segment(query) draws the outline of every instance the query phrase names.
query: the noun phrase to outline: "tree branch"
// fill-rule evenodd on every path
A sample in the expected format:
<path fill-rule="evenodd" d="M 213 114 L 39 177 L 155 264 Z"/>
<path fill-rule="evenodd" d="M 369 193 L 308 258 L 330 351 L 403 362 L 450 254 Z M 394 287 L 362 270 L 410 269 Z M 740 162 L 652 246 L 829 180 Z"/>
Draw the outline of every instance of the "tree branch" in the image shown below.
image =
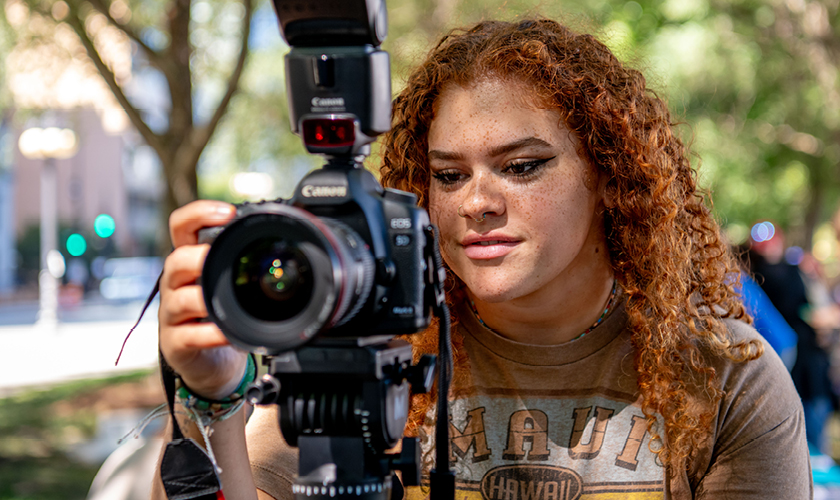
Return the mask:
<path fill-rule="evenodd" d="M 170 40 L 168 49 L 165 54 L 167 67 L 164 72 L 170 92 L 171 107 L 169 115 L 169 127 L 166 133 L 167 141 L 172 141 L 172 151 L 174 155 L 188 139 L 194 127 L 193 106 L 193 78 L 192 69 L 190 64 L 194 50 L 190 41 L 190 18 L 191 0 L 169 0 L 167 11 L 167 27 Z"/>
<path fill-rule="evenodd" d="M 89 57 L 121 106 L 122 106 L 132 123 L 147 143 L 156 150 L 159 156 L 163 157 L 163 152 L 159 137 L 151 130 L 142 118 L 139 112 L 130 102 L 121 87 L 117 84 L 115 76 L 102 59 L 85 29 L 83 21 L 78 16 L 78 10 L 68 14 L 67 21 L 79 37 Z"/>
<path fill-rule="evenodd" d="M 233 96 L 237 90 L 247 57 L 249 46 L 250 28 L 253 8 L 252 0 L 243 0 L 245 11 L 242 28 L 242 42 L 236 65 L 230 76 L 227 89 L 213 115 L 205 125 L 194 128 L 189 139 L 189 147 L 182 152 L 180 147 L 178 154 L 192 155 L 188 162 L 185 157 L 183 162 L 175 162 L 179 165 L 189 165 L 194 164 L 209 141 L 226 111 Z"/>
<path fill-rule="evenodd" d="M 151 64 L 158 69 L 162 70 L 161 65 L 162 62 L 160 53 L 145 43 L 133 28 L 126 24 L 119 23 L 110 13 L 109 8 L 100 0 L 86 0 L 93 6 L 95 10 L 104 15 L 111 24 L 125 33 L 131 40 L 135 42 L 148 57 Z"/>

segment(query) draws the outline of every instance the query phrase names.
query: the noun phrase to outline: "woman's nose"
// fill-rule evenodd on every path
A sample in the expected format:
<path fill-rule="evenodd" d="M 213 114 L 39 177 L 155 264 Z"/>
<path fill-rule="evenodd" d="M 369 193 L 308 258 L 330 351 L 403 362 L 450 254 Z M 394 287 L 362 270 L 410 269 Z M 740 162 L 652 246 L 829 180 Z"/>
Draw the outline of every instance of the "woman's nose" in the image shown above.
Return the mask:
<path fill-rule="evenodd" d="M 503 214 L 505 209 L 504 199 L 500 190 L 492 177 L 492 174 L 481 173 L 474 174 L 468 183 L 466 193 L 461 205 L 458 209 L 458 215 L 465 218 L 470 218 L 477 222 L 483 222 L 489 217 L 499 216 Z"/>

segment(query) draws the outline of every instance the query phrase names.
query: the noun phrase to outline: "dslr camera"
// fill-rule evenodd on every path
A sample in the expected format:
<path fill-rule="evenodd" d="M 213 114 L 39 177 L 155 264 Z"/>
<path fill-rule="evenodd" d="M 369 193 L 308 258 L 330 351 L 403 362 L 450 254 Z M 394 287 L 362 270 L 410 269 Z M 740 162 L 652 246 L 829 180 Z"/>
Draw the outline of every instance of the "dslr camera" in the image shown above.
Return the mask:
<path fill-rule="evenodd" d="M 291 199 L 241 204 L 233 222 L 225 227 L 203 230 L 202 241 L 213 241 L 201 279 L 209 315 L 233 344 L 252 352 L 275 355 L 299 347 L 317 335 L 336 337 L 356 337 L 414 333 L 428 326 L 430 307 L 426 293 L 428 214 L 418 207 L 415 195 L 383 187 L 361 164 L 376 136 L 390 129 L 391 90 L 388 54 L 378 48 L 388 29 L 383 0 L 327 2 L 274 1 L 281 28 L 291 49 L 286 58 L 286 77 L 292 129 L 301 136 L 309 153 L 324 155 L 328 162 L 302 179 Z"/>
<path fill-rule="evenodd" d="M 273 0 L 283 36 L 291 48 L 286 58 L 286 78 L 292 130 L 301 136 L 308 152 L 324 156 L 326 164 L 303 178 L 291 199 L 243 203 L 229 225 L 201 230 L 200 241 L 212 243 L 200 278 L 209 319 L 216 323 L 234 346 L 262 355 L 269 372 L 250 387 L 246 396 L 253 404 L 279 404 L 281 433 L 289 445 L 300 448 L 299 471 L 293 486 L 294 497 L 374 499 L 402 498 L 400 485 L 391 471 L 402 470 L 405 485 L 419 482 L 419 450 L 415 439 L 403 439 L 401 454 L 385 453 L 400 442 L 408 416 L 409 388 L 417 393 L 430 390 L 436 359 L 428 355 L 413 365 L 410 345 L 394 336 L 419 332 L 429 325 L 432 312 L 443 308 L 443 272 L 434 228 L 413 194 L 382 187 L 362 165 L 376 136 L 390 129 L 391 95 L 389 57 L 379 46 L 388 31 L 384 0 L 352 0 L 313 2 Z"/>

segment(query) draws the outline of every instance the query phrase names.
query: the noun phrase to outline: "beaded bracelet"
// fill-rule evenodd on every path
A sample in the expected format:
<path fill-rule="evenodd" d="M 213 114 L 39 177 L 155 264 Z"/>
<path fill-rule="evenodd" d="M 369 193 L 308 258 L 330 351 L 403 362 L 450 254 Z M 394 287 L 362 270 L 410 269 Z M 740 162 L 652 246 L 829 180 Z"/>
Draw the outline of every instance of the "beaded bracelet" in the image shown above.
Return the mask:
<path fill-rule="evenodd" d="M 256 364 L 254 354 L 249 354 L 245 372 L 239 385 L 228 397 L 218 400 L 203 397 L 197 395 L 187 387 L 179 377 L 176 381 L 177 389 L 176 393 L 182 405 L 187 409 L 189 414 L 202 417 L 202 423 L 223 420 L 230 417 L 239 410 L 244 402 L 244 395 L 248 386 L 256 379 Z"/>

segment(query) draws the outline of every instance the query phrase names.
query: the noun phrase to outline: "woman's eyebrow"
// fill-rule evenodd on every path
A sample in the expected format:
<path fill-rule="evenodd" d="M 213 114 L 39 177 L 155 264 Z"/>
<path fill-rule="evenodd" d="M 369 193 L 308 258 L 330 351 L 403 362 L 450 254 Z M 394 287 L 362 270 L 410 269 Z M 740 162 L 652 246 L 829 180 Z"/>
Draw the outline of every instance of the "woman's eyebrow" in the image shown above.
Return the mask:
<path fill-rule="evenodd" d="M 465 157 L 462 154 L 454 152 L 441 151 L 437 150 L 430 150 L 428 153 L 428 159 L 431 160 L 437 159 L 438 160 L 447 160 L 456 161 L 461 160 Z"/>
<path fill-rule="evenodd" d="M 498 146 L 490 150 L 490 156 L 493 157 L 499 156 L 516 150 L 522 148 L 534 146 L 545 147 L 552 147 L 549 143 L 536 137 L 532 136 L 517 140 L 507 144 Z"/>
<path fill-rule="evenodd" d="M 505 144 L 492 148 L 489 152 L 490 157 L 497 157 L 525 147 L 537 146 L 540 147 L 552 147 L 549 143 L 536 137 L 530 136 Z M 440 160 L 450 160 L 454 161 L 461 160 L 465 157 L 461 153 L 446 151 L 434 150 L 430 150 L 428 154 L 428 159 L 431 160 L 435 159 Z"/>

